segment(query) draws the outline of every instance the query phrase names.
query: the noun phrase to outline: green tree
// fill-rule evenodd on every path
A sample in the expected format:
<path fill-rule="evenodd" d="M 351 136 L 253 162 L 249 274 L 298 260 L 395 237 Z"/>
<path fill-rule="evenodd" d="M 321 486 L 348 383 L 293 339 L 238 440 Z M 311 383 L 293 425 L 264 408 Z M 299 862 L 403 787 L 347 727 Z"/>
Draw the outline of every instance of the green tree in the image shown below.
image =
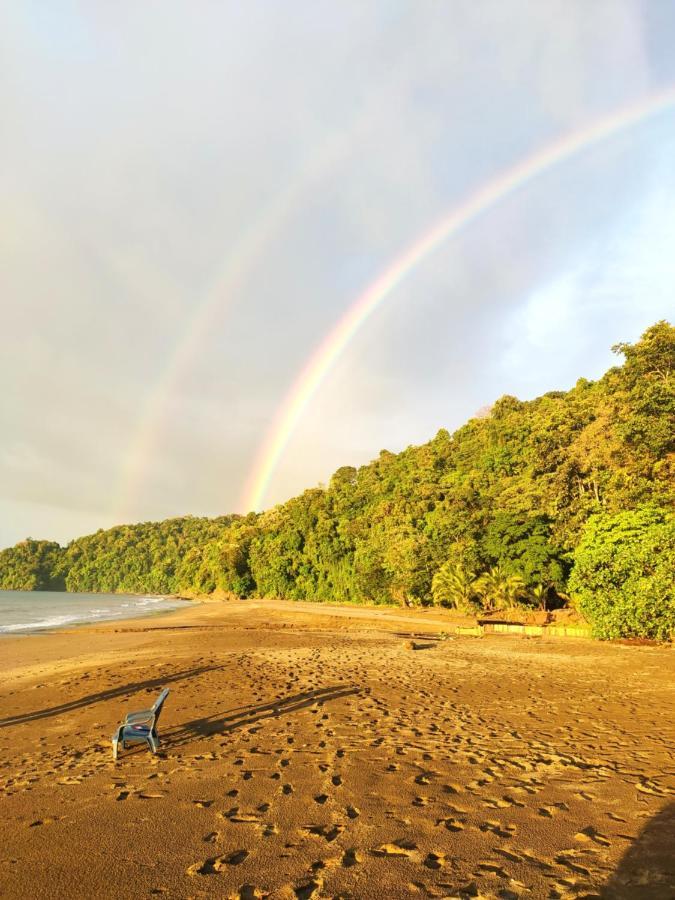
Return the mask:
<path fill-rule="evenodd" d="M 0 590 L 46 591 L 64 590 L 64 579 L 60 570 L 63 553 L 62 549 L 56 542 L 38 541 L 28 538 L 12 548 L 0 551 Z"/>
<path fill-rule="evenodd" d="M 656 455 L 675 452 L 675 329 L 666 322 L 662 321 L 650 327 L 637 344 L 619 343 L 611 349 L 625 356 L 626 361 L 619 373 L 619 380 L 629 393 L 620 418 L 619 432 L 627 442 L 634 446 L 645 446 Z"/>
<path fill-rule="evenodd" d="M 480 577 L 477 584 L 477 592 L 481 599 L 483 607 L 487 610 L 506 610 L 517 606 L 526 594 L 526 587 L 521 577 L 510 573 L 500 566 L 494 566 Z"/>
<path fill-rule="evenodd" d="M 526 585 L 533 586 L 542 582 L 559 585 L 562 590 L 566 580 L 566 564 L 563 550 L 552 543 L 551 536 L 551 525 L 549 517 L 541 515 L 529 516 L 522 516 L 506 511 L 498 513 L 486 527 L 481 545 L 482 553 L 490 565 L 496 565 L 508 572 L 522 578 Z"/>
<path fill-rule="evenodd" d="M 435 573 L 432 583 L 432 593 L 434 601 L 437 605 L 449 606 L 466 613 L 472 612 L 477 608 L 478 582 L 475 572 L 467 568 L 461 563 L 448 561 Z"/>
<path fill-rule="evenodd" d="M 589 519 L 574 555 L 574 565 L 568 586 L 578 608 L 591 624 L 597 636 L 604 638 L 639 636 L 668 639 L 675 633 L 675 516 L 658 508 L 644 507 L 610 516 L 599 515 Z"/>
<path fill-rule="evenodd" d="M 529 589 L 529 597 L 537 608 L 544 611 L 548 609 L 549 598 L 551 591 L 551 585 L 539 584 Z"/>

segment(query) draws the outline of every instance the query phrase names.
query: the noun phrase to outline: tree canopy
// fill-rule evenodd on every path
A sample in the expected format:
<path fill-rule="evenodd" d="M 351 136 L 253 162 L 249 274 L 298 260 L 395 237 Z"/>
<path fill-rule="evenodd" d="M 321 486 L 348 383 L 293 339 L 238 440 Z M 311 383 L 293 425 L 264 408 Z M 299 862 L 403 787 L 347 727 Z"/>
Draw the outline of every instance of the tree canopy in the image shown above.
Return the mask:
<path fill-rule="evenodd" d="M 653 507 L 641 507 L 609 516 L 600 514 L 592 517 L 585 527 L 574 555 L 575 564 L 570 581 L 570 590 L 582 613 L 593 622 L 597 636 L 608 638 L 631 636 L 667 638 L 675 633 L 675 516 Z"/>

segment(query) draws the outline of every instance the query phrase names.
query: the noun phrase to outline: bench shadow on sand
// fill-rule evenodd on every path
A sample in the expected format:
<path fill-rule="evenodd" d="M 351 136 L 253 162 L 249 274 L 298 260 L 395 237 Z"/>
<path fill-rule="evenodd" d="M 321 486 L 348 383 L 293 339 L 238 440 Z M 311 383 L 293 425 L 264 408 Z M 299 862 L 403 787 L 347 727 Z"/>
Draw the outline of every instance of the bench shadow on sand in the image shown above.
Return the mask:
<path fill-rule="evenodd" d="M 171 674 L 164 674 L 154 678 L 122 685 L 108 690 L 95 693 L 55 706 L 32 712 L 19 714 L 0 719 L 0 728 L 2 728 L 60 715 L 100 702 L 120 697 L 129 696 L 144 690 L 152 690 L 161 688 L 171 683 L 192 678 L 224 667 L 212 665 L 188 669 Z"/>
<path fill-rule="evenodd" d="M 675 803 L 670 803 L 651 819 L 631 846 L 626 851 L 614 872 L 599 894 L 604 900 L 673 900 L 675 896 Z"/>
<path fill-rule="evenodd" d="M 227 734 L 239 728 L 254 724 L 265 719 L 275 718 L 296 712 L 304 708 L 358 694 L 357 688 L 338 685 L 304 692 L 256 706 L 241 707 L 229 710 L 224 713 L 190 720 L 164 732 L 161 736 L 164 749 L 174 748 L 189 743 L 194 739 Z"/>

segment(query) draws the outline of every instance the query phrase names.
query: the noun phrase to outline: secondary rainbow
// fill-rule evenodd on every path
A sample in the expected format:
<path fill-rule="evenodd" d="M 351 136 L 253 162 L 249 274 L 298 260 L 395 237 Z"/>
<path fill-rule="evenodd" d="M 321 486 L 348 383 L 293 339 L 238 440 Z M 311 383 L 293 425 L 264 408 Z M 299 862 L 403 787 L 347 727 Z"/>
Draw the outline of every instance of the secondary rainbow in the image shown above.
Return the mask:
<path fill-rule="evenodd" d="M 305 410 L 333 366 L 355 335 L 374 312 L 415 268 L 446 241 L 492 207 L 542 174 L 580 152 L 673 107 L 675 103 L 675 86 L 649 96 L 562 138 L 544 147 L 482 186 L 437 222 L 425 233 L 406 248 L 357 298 L 307 361 L 280 406 L 258 452 L 245 486 L 240 505 L 242 511 L 257 510 L 261 508 L 273 474 Z"/>
<path fill-rule="evenodd" d="M 335 168 L 347 152 L 349 134 L 332 135 L 313 158 L 300 167 L 296 174 L 263 208 L 247 228 L 242 231 L 231 245 L 210 286 L 189 316 L 173 352 L 168 355 L 156 381 L 145 400 L 139 426 L 127 448 L 117 490 L 113 494 L 116 506 L 112 513 L 116 520 L 123 521 L 128 518 L 132 502 L 139 492 L 147 465 L 152 459 L 173 390 L 199 353 L 204 337 L 233 304 L 266 248 L 301 206 L 304 197 L 316 189 L 316 184 Z M 351 131 L 362 123 L 359 117 Z"/>
<path fill-rule="evenodd" d="M 267 248 L 322 181 L 331 175 L 359 146 L 360 137 L 371 129 L 374 118 L 372 113 L 381 103 L 380 89 L 366 96 L 350 123 L 329 133 L 319 145 L 315 146 L 291 178 L 287 181 L 229 246 L 228 250 L 207 291 L 196 303 L 172 352 L 168 354 L 153 386 L 146 396 L 139 422 L 125 453 L 117 488 L 114 492 L 115 507 L 111 512 L 115 520 L 124 521 L 129 517 L 132 503 L 139 493 L 147 467 L 154 457 L 171 396 L 183 373 L 188 370 L 202 347 L 204 337 L 221 319 L 245 286 L 246 281 Z"/>

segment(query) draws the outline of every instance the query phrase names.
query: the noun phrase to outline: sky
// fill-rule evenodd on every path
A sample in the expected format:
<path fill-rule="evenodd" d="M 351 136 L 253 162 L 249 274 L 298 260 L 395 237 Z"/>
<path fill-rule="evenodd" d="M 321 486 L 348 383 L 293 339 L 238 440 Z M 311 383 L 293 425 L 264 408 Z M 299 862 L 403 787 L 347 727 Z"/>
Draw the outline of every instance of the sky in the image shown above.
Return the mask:
<path fill-rule="evenodd" d="M 187 3 L 10 0 L 0 8 L 0 378 L 0 547 L 31 537 L 60 541 L 124 522 L 248 511 L 251 489 L 286 403 L 312 358 L 368 287 L 437 222 L 475 193 L 539 150 L 675 87 L 675 5 L 668 0 L 408 0 L 308 0 Z M 453 430 L 505 392 L 526 399 L 600 375 L 613 363 L 612 344 L 634 340 L 657 319 L 675 320 L 675 101 L 540 172 L 416 262 L 344 345 L 296 419 L 255 500 L 263 509 L 328 480 L 334 470 L 429 440 L 441 428 Z"/>

